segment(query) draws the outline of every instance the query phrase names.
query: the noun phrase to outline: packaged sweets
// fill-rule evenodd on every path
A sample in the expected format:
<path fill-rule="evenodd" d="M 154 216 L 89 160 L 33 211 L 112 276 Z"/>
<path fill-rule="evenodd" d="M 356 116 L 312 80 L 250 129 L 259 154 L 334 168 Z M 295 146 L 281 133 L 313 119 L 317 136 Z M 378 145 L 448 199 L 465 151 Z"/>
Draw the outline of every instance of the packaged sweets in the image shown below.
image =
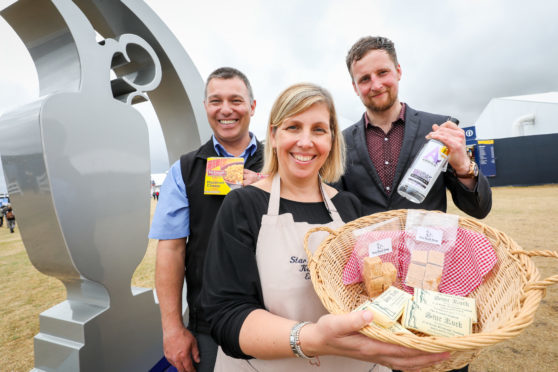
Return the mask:
<path fill-rule="evenodd" d="M 367 301 L 360 305 L 356 310 L 370 310 L 374 315 L 373 322 L 383 327 L 388 328 L 392 327 L 400 317 L 407 302 L 407 301 L 412 299 L 412 295 L 405 292 L 395 287 L 391 286 L 379 296 L 372 301 Z"/>

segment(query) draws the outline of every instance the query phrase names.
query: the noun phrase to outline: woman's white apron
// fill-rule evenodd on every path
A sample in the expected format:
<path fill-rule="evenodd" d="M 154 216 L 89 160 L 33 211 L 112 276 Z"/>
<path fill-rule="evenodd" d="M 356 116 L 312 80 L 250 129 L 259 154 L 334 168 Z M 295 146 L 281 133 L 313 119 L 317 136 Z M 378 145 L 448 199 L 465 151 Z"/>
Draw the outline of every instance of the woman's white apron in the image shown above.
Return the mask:
<path fill-rule="evenodd" d="M 320 301 L 313 288 L 307 264 L 307 258 L 303 245 L 304 236 L 309 229 L 318 225 L 294 221 L 291 213 L 279 215 L 280 187 L 280 179 L 278 173 L 273 179 L 268 211 L 262 218 L 261 228 L 257 240 L 256 256 L 266 310 L 272 313 L 293 320 L 316 322 L 323 315 L 328 313 Z M 274 360 L 263 360 L 257 359 L 245 360 L 228 357 L 219 347 L 215 369 L 216 372 L 245 371 L 275 372 L 324 371 L 370 371 L 374 369 L 374 364 L 337 356 L 319 356 L 320 366 L 313 365 L 307 360 L 299 358 L 289 358 Z M 324 201 L 333 222 L 323 225 L 335 229 L 344 224 L 330 199 L 320 185 Z M 324 238 L 328 235 L 324 232 L 316 232 L 310 237 L 308 246 L 312 254 Z"/>

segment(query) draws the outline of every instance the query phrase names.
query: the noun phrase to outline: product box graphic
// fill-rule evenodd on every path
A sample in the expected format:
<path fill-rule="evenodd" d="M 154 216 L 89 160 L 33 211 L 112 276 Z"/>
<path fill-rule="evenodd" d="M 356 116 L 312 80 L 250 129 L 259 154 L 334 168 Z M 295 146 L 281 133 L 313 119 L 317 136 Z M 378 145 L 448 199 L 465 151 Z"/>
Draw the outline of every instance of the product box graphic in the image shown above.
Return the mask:
<path fill-rule="evenodd" d="M 244 158 L 218 157 L 212 157 L 207 159 L 207 163 L 204 188 L 204 194 L 215 195 L 226 195 L 233 189 L 241 187 L 243 182 Z"/>

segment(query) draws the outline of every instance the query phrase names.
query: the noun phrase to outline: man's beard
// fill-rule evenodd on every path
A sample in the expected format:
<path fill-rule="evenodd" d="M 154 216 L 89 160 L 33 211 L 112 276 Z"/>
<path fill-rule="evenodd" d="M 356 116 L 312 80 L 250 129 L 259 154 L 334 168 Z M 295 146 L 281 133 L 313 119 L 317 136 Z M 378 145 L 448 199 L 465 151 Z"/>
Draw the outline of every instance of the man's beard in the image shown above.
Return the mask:
<path fill-rule="evenodd" d="M 372 99 L 369 100 L 365 106 L 371 111 L 374 112 L 383 112 L 388 110 L 394 105 L 397 100 L 397 96 L 394 96 L 391 91 L 387 91 L 388 96 L 388 100 L 386 102 L 378 104 L 375 104 Z"/>

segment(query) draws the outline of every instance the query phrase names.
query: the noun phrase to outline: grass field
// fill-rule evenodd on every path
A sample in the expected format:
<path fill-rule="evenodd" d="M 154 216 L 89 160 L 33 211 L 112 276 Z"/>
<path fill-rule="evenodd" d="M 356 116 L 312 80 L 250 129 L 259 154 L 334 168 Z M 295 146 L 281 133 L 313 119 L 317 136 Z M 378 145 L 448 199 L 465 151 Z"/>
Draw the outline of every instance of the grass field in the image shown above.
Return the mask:
<path fill-rule="evenodd" d="M 39 330 L 38 317 L 40 313 L 65 299 L 65 291 L 63 285 L 56 279 L 41 274 L 31 265 L 20 238 L 18 227 L 13 235 L 4 226 L 0 231 L 0 276 L 2 283 L 0 290 L 0 372 L 21 371 L 28 371 L 33 368 L 33 337 Z M 493 189 L 493 208 L 491 214 L 483 221 L 488 225 L 504 232 L 515 240 L 525 250 L 558 250 L 558 186 L 542 186 L 525 188 L 502 187 Z M 487 349 L 471 366 L 470 371 L 558 371 L 558 344 L 555 339 L 558 334 L 558 286 L 550 287 L 537 312 L 535 322 L 519 336 Z M 153 287 L 153 274 L 155 258 L 155 241 L 150 241 L 144 259 L 137 269 L 132 280 L 134 286 Z M 558 274 L 558 260 L 534 258 L 543 278 Z M 459 214 L 461 213 L 451 204 L 447 212 Z"/>

